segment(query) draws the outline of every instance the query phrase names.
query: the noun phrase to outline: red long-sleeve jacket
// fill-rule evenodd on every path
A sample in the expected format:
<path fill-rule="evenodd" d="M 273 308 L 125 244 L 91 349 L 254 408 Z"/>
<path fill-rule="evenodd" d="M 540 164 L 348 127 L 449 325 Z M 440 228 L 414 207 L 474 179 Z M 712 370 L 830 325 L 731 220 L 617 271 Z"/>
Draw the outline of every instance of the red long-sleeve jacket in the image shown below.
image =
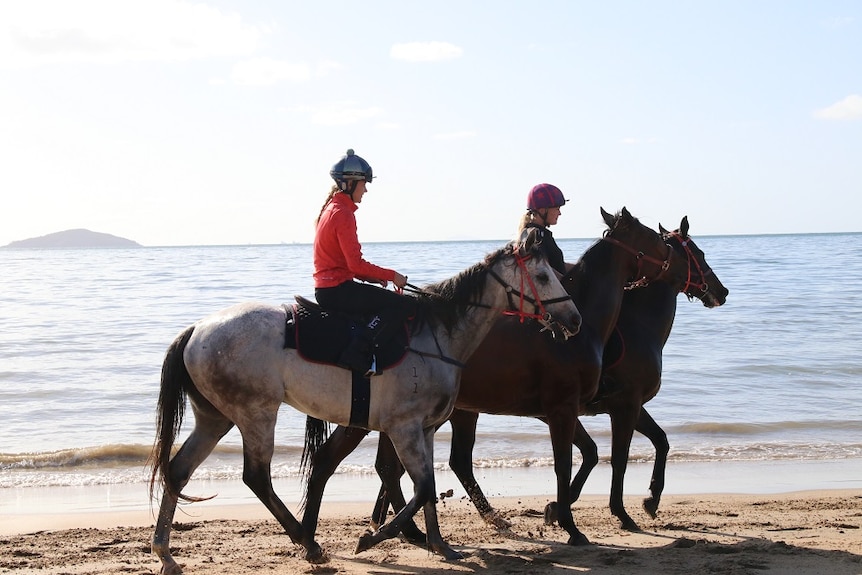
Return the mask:
<path fill-rule="evenodd" d="M 322 213 L 318 222 L 313 248 L 314 271 L 313 276 L 315 288 L 333 287 L 354 278 L 393 281 L 395 271 L 375 265 L 363 259 L 360 245 L 357 234 L 357 226 L 354 212 L 359 208 L 346 193 L 336 193 Z"/>

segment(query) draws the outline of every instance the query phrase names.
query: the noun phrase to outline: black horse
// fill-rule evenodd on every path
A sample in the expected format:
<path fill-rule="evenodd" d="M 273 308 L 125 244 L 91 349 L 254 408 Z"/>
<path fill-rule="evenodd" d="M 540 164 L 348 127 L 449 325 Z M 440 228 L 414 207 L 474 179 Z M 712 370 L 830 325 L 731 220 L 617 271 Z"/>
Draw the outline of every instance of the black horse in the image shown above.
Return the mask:
<path fill-rule="evenodd" d="M 643 507 L 652 518 L 656 517 L 664 484 L 669 443 L 666 434 L 643 406 L 658 394 L 661 384 L 663 348 L 669 338 L 675 316 L 678 293 L 665 282 L 655 282 L 645 289 L 627 291 L 617 324 L 617 332 L 625 355 L 615 356 L 615 348 L 607 347 L 604 360 L 603 375 L 610 387 L 618 390 L 587 405 L 587 415 L 609 414 L 612 432 L 610 509 L 626 530 L 639 531 L 637 523 L 626 512 L 623 500 L 624 479 L 634 430 L 648 438 L 655 448 L 656 455 L 649 487 L 650 496 L 644 500 Z M 668 243 L 689 258 L 691 274 L 683 292 L 691 299 L 699 298 L 705 307 L 711 308 L 723 305 L 729 292 L 706 262 L 704 254 L 690 237 L 688 219 L 684 216 L 678 229 L 672 232 L 659 228 Z M 582 455 L 582 463 L 571 484 L 570 503 L 577 500 L 590 473 L 599 461 L 596 445 L 587 433 L 576 435 L 576 443 Z M 553 523 L 554 506 L 551 502 L 545 512 L 546 523 Z"/>

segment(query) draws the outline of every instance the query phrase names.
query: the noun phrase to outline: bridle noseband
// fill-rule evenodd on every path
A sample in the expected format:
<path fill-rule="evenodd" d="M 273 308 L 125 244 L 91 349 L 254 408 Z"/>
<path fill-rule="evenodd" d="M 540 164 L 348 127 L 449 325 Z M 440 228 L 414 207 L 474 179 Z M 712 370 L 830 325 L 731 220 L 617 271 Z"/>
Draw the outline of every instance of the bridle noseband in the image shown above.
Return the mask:
<path fill-rule="evenodd" d="M 505 288 L 508 301 L 509 309 L 502 311 L 503 315 L 517 316 L 522 324 L 526 318 L 535 319 L 543 326 L 540 332 L 550 331 L 555 338 L 559 333 L 565 340 L 574 335 L 565 326 L 556 321 L 550 313 L 546 310 L 545 305 L 568 301 L 573 299 L 568 295 L 546 300 L 540 300 L 532 277 L 527 271 L 525 262 L 531 258 L 530 254 L 522 256 L 516 252 L 513 256 L 521 271 L 520 278 L 520 290 L 516 290 L 513 286 L 509 285 L 492 269 L 487 270 L 490 275 Z M 524 288 L 525 279 L 534 297 L 526 295 Z M 524 311 L 525 302 L 533 305 L 533 313 Z M 516 306 L 513 300 L 513 296 L 518 296 L 518 305 Z"/>
<path fill-rule="evenodd" d="M 669 245 L 665 244 L 668 249 L 667 257 L 663 260 L 647 255 L 616 239 L 606 235 L 601 239 L 610 243 L 623 249 L 636 257 L 637 265 L 637 271 L 636 276 L 639 278 L 629 283 L 623 289 L 629 290 L 646 286 L 662 277 L 662 275 L 670 268 L 670 259 L 673 253 L 673 248 Z M 646 275 L 642 275 L 642 266 L 645 261 L 658 266 L 659 270 L 655 277 L 650 279 Z"/>

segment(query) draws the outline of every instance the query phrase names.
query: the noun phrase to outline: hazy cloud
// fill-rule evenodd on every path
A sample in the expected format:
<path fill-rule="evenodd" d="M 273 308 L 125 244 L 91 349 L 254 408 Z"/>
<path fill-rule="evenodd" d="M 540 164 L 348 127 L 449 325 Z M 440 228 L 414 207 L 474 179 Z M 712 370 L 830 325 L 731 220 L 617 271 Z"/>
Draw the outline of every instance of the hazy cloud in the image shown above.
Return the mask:
<path fill-rule="evenodd" d="M 378 107 L 361 107 L 355 102 L 344 101 L 340 102 L 335 102 L 319 106 L 305 106 L 293 108 L 291 111 L 307 115 L 313 124 L 332 126 L 353 124 L 368 119 L 373 118 L 382 114 L 382 109 Z"/>
<path fill-rule="evenodd" d="M 392 59 L 416 62 L 426 62 L 456 59 L 461 57 L 463 50 L 459 47 L 447 42 L 433 42 L 415 42 L 394 44 L 391 48 L 390 53 Z"/>
<path fill-rule="evenodd" d="M 841 17 L 834 17 L 825 19 L 821 22 L 824 27 L 833 29 L 837 29 L 846 27 L 851 26 L 854 22 L 854 18 L 850 16 L 845 16 Z"/>
<path fill-rule="evenodd" d="M 621 143 L 627 145 L 652 144 L 657 143 L 658 139 L 654 137 L 644 139 L 633 137 L 625 137 L 620 140 Z"/>
<path fill-rule="evenodd" d="M 474 131 L 463 130 L 463 131 L 450 132 L 446 133 L 439 133 L 434 135 L 434 139 L 439 140 L 458 140 L 467 139 L 475 137 L 478 134 Z"/>
<path fill-rule="evenodd" d="M 814 117 L 822 119 L 833 120 L 855 120 L 862 119 L 862 96 L 856 94 L 852 94 L 832 105 L 814 112 Z"/>
<path fill-rule="evenodd" d="M 400 124 L 393 122 L 381 122 L 376 125 L 377 129 L 388 131 L 393 131 L 398 130 L 401 128 Z"/>
<path fill-rule="evenodd" d="M 77 63 L 81 62 L 110 63 L 130 60 L 141 61 L 174 61 L 220 56 L 247 55 L 253 53 L 266 29 L 244 23 L 239 15 L 203 4 L 172 0 L 75 0 L 28 0 L 0 3 L 0 68 L 20 68 L 55 63 Z"/>
<path fill-rule="evenodd" d="M 293 63 L 267 58 L 256 58 L 234 64 L 230 79 L 236 84 L 248 86 L 270 86 L 283 81 L 302 82 L 310 79 L 311 73 L 308 65 L 300 63 Z"/>
<path fill-rule="evenodd" d="M 316 71 L 315 73 L 317 77 L 323 77 L 328 75 L 332 72 L 341 69 L 343 66 L 338 62 L 330 60 L 324 60 L 326 61 L 319 62 L 316 66 Z"/>

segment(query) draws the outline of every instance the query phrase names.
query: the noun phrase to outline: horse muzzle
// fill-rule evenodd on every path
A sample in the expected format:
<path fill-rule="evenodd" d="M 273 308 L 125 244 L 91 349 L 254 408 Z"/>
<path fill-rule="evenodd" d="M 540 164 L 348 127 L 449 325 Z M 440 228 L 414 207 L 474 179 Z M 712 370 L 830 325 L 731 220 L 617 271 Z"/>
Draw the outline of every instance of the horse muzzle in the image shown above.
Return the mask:
<path fill-rule="evenodd" d="M 569 321 L 564 323 L 554 318 L 550 313 L 546 313 L 542 318 L 538 320 L 542 327 L 541 332 L 550 331 L 552 336 L 556 340 L 565 341 L 571 337 L 575 336 L 579 332 L 581 323 L 581 318 L 580 314 L 575 314 Z"/>

